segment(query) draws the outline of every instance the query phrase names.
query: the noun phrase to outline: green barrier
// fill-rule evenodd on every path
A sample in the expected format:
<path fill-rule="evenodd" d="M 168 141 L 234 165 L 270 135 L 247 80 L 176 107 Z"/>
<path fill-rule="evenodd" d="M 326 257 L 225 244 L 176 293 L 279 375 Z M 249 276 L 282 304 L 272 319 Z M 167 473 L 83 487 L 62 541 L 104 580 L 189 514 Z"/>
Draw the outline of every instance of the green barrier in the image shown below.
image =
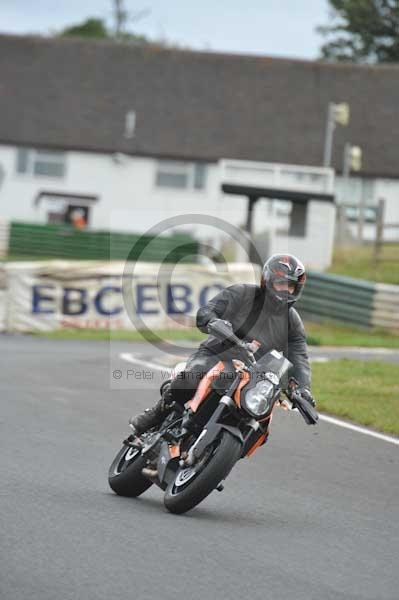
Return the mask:
<path fill-rule="evenodd" d="M 298 304 L 299 310 L 311 317 L 331 319 L 345 323 L 368 327 L 372 327 L 373 323 L 374 303 L 376 292 L 376 287 L 374 283 L 340 276 L 314 272 L 309 272 L 303 296 Z"/>
<path fill-rule="evenodd" d="M 16 222 L 12 222 L 10 227 L 9 246 L 8 255 L 17 256 L 78 259 L 115 260 L 124 260 L 173 263 L 180 262 L 192 262 L 192 256 L 198 255 L 198 243 L 190 235 L 152 236 L 101 231 L 77 230 L 71 226 L 61 225 L 39 225 Z"/>

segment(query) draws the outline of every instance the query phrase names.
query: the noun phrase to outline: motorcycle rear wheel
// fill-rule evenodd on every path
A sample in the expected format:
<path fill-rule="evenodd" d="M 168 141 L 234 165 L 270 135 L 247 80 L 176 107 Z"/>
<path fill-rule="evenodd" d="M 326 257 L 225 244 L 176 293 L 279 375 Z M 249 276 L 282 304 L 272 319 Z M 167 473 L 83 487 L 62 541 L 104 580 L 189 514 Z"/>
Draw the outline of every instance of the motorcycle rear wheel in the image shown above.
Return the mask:
<path fill-rule="evenodd" d="M 234 465 L 240 457 L 241 453 L 241 442 L 227 431 L 223 431 L 220 436 L 212 446 L 205 451 L 204 455 L 192 469 L 179 469 L 174 480 L 168 487 L 165 492 L 164 499 L 164 505 L 171 512 L 177 514 L 182 514 L 193 508 L 208 496 L 229 473 Z"/>
<path fill-rule="evenodd" d="M 152 482 L 145 478 L 141 472 L 145 464 L 145 459 L 141 455 L 140 450 L 132 448 L 128 446 L 123 446 L 114 459 L 109 469 L 108 478 L 108 482 L 112 490 L 117 494 L 121 496 L 132 497 L 138 497 L 152 485 Z"/>

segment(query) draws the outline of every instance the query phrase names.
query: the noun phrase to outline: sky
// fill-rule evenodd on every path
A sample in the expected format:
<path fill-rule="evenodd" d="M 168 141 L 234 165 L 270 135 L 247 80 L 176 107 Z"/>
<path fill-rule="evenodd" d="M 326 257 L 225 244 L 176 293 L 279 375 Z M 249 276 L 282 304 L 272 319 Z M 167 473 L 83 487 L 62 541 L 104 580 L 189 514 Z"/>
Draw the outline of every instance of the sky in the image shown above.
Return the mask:
<path fill-rule="evenodd" d="M 329 15 L 328 0 L 217 0 L 125 0 L 125 7 L 132 13 L 146 9 L 150 10 L 149 14 L 130 27 L 135 32 L 154 38 L 166 38 L 180 45 L 196 49 L 313 59 L 317 58 L 323 38 L 314 31 L 316 27 L 327 23 Z M 112 0 L 1 0 L 0 29 L 1 33 L 38 33 L 45 34 L 60 30 L 69 25 L 81 22 L 90 16 L 102 18 L 112 25 Z"/>

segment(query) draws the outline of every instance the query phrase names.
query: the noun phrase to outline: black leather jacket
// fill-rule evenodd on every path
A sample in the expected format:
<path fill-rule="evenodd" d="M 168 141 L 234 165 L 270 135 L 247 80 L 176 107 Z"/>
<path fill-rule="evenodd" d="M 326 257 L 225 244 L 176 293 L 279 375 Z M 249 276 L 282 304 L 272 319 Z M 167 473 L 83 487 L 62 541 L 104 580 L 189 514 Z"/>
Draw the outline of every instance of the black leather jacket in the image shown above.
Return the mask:
<path fill-rule="evenodd" d="M 210 321 L 216 318 L 221 318 L 230 321 L 237 336 L 246 341 L 257 340 L 261 345 L 255 355 L 257 359 L 269 351 L 273 349 L 283 352 L 292 363 L 294 367 L 289 374 L 296 378 L 300 385 L 310 389 L 311 381 L 311 372 L 309 362 L 305 332 L 302 320 L 297 311 L 292 307 L 285 306 L 277 310 L 264 288 L 255 285 L 243 284 L 237 284 L 226 288 L 209 301 L 207 305 L 200 308 L 197 313 L 197 326 L 202 332 L 207 333 L 207 326 Z M 226 349 L 226 344 L 210 334 L 207 339 L 201 343 L 201 347 L 221 355 Z"/>

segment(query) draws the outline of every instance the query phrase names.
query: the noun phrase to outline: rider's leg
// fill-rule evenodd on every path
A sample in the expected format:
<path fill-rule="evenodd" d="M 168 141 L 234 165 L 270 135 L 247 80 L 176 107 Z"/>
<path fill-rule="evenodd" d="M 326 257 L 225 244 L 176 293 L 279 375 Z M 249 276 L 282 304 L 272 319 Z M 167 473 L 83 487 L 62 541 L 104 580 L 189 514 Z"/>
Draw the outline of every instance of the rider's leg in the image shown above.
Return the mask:
<path fill-rule="evenodd" d="M 193 396 L 197 387 L 199 382 L 208 370 L 212 368 L 219 360 L 214 354 L 205 349 L 199 349 L 191 355 L 187 362 L 186 369 L 177 375 L 170 384 L 165 386 L 162 396 L 154 406 L 146 409 L 143 413 L 131 418 L 130 422 L 138 435 L 158 425 L 160 425 L 169 412 L 170 408 L 172 402 L 176 402 L 182 406 Z"/>
<path fill-rule="evenodd" d="M 185 370 L 180 373 L 172 381 L 170 385 L 169 392 L 174 401 L 182 406 L 193 397 L 200 381 L 204 376 L 219 360 L 217 356 L 206 349 L 200 348 L 191 355 L 187 362 Z"/>

